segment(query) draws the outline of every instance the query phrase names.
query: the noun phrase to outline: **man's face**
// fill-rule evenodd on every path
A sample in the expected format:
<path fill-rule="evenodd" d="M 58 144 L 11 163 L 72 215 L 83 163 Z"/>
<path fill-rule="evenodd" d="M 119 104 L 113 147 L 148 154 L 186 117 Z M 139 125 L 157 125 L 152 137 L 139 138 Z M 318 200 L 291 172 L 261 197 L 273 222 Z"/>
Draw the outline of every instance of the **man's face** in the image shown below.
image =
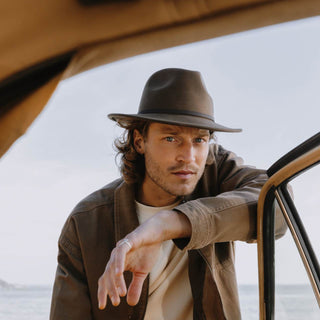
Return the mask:
<path fill-rule="evenodd" d="M 178 196 L 182 196 L 190 194 L 194 190 L 196 185 L 203 173 L 208 153 L 209 145 L 210 135 L 208 130 L 179 126 L 157 123 L 152 123 L 148 129 L 148 133 L 145 139 L 136 131 L 135 134 L 135 146 L 137 151 L 145 156 L 145 162 L 146 172 L 139 198 L 146 204 L 156 206 L 168 205 L 174 202 Z"/>

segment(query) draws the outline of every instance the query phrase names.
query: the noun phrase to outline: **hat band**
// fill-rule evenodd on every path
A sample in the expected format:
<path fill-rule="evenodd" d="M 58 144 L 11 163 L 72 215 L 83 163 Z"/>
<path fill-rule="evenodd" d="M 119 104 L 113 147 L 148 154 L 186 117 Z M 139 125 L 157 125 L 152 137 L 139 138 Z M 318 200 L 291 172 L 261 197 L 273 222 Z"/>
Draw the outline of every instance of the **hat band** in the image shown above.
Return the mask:
<path fill-rule="evenodd" d="M 139 111 L 138 115 L 139 114 L 148 114 L 152 113 L 163 114 L 169 114 L 184 115 L 188 115 L 200 117 L 208 119 L 212 121 L 214 121 L 214 119 L 212 116 L 205 114 L 193 111 L 183 110 L 183 111 L 178 110 L 166 109 L 153 109 L 151 110 L 147 110 Z"/>

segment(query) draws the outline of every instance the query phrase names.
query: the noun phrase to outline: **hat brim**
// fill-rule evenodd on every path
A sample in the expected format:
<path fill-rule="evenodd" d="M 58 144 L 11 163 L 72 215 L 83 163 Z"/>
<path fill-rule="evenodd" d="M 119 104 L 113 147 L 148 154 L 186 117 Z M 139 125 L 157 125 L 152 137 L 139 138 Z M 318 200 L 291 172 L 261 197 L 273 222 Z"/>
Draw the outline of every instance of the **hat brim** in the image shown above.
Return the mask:
<path fill-rule="evenodd" d="M 113 113 L 108 115 L 109 119 L 117 122 L 123 120 L 125 121 L 127 119 L 148 120 L 161 123 L 176 125 L 199 128 L 202 129 L 207 129 L 211 131 L 228 132 L 241 132 L 243 129 L 236 129 L 227 127 L 219 124 L 210 119 L 194 116 L 189 115 L 173 114 L 165 114 L 163 113 L 159 114 L 155 113 L 149 114 L 123 114 Z"/>

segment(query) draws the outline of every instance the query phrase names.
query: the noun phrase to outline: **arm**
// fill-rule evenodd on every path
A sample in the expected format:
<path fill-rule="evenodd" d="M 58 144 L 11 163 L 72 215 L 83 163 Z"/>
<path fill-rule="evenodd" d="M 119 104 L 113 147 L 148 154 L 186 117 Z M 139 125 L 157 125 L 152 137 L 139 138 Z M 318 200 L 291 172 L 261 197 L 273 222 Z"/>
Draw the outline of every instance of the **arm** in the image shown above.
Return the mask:
<path fill-rule="evenodd" d="M 91 309 L 91 302 L 89 296 L 87 284 L 82 259 L 81 252 L 78 244 L 75 227 L 72 219 L 69 219 L 63 229 L 59 241 L 58 265 L 56 275 L 53 291 L 50 316 L 50 320 L 79 319 L 88 320 L 92 320 Z"/>
<path fill-rule="evenodd" d="M 176 209 L 188 217 L 192 228 L 192 233 L 189 241 L 176 240 L 176 244 L 181 248 L 187 250 L 201 248 L 211 243 L 239 240 L 243 241 L 252 242 L 256 241 L 257 217 L 256 212 L 259 195 L 262 187 L 268 178 L 264 170 L 260 170 L 250 166 L 245 166 L 242 159 L 231 152 L 225 150 L 220 146 L 214 145 L 211 151 L 212 161 L 208 168 L 212 170 L 209 174 L 210 178 L 215 179 L 214 184 L 218 186 L 217 195 L 200 198 L 179 205 Z M 276 209 L 276 233 L 278 237 L 285 232 L 285 223 L 279 208 Z"/>

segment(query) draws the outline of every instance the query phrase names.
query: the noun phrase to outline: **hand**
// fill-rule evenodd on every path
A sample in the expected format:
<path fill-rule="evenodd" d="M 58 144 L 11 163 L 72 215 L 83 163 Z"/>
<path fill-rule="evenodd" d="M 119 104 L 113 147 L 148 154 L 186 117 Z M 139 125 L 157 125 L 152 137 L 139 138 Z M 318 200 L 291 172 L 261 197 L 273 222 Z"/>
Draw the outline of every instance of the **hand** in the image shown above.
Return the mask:
<path fill-rule="evenodd" d="M 148 244 L 141 247 L 135 245 L 136 241 L 133 239 L 137 238 L 137 232 L 127 235 L 126 239 L 118 242 L 116 247 L 112 251 L 110 259 L 103 274 L 98 281 L 98 296 L 99 308 L 103 310 L 106 306 L 108 294 L 114 307 L 120 304 L 120 297 L 127 295 L 127 303 L 132 306 L 138 303 L 141 293 L 144 281 L 156 262 L 159 255 L 160 248 L 162 242 L 158 242 L 153 244 Z M 133 277 L 127 293 L 126 286 L 123 275 L 124 270 L 132 271 Z"/>
<path fill-rule="evenodd" d="M 126 241 L 122 240 L 118 242 L 112 252 L 103 275 L 99 278 L 98 285 L 98 299 L 99 309 L 105 309 L 107 302 L 107 297 L 109 296 L 114 306 L 120 305 L 120 297 L 124 297 L 127 293 L 127 303 L 132 306 L 137 304 L 141 294 L 143 283 L 149 273 L 155 264 L 157 260 L 162 242 L 171 239 L 182 237 L 187 237 L 191 235 L 191 225 L 186 216 L 175 211 L 160 211 L 141 225 L 136 229 L 125 237 Z M 123 275 L 124 271 L 131 271 L 133 275 L 132 281 L 129 287 L 128 292 L 127 290 Z"/>

